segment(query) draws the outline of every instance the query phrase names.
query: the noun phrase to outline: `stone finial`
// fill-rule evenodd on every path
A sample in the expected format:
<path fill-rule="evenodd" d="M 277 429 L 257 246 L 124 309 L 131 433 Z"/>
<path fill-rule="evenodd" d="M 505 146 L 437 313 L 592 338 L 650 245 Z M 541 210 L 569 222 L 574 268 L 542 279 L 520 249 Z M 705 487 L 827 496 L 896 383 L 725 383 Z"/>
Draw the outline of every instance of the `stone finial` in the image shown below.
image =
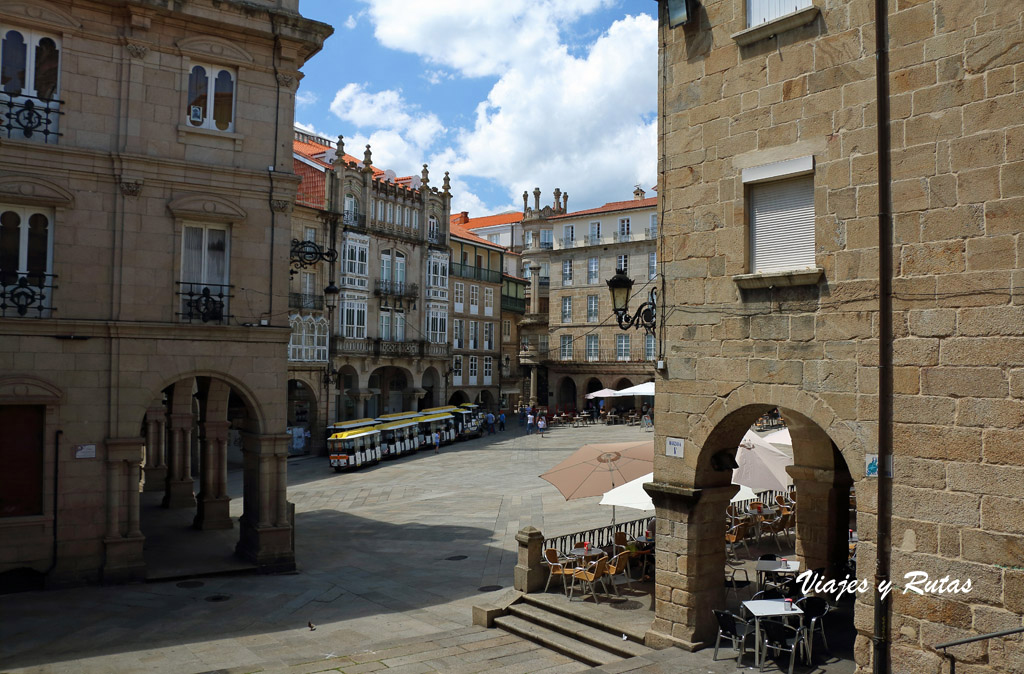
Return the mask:
<path fill-rule="evenodd" d="M 450 180 L 449 173 L 447 170 L 444 174 L 443 183 L 443 192 L 446 194 L 450 194 Z"/>
<path fill-rule="evenodd" d="M 365 147 L 364 158 L 364 170 L 368 171 L 372 171 L 372 155 L 370 147 L 371 147 L 368 143 Z"/>
<path fill-rule="evenodd" d="M 568 195 L 567 193 L 563 193 L 562 196 L 562 211 L 563 213 L 567 213 L 567 209 Z"/>
<path fill-rule="evenodd" d="M 541 191 L 539 187 L 535 187 L 534 193 L 535 207 L 535 211 L 540 211 L 540 201 Z"/>
<path fill-rule="evenodd" d="M 345 165 L 344 156 L 344 147 L 343 136 L 339 134 L 337 141 L 336 151 L 332 166 L 337 167 Z"/>
<path fill-rule="evenodd" d="M 553 208 L 555 212 L 559 212 L 561 197 L 561 189 L 556 187 L 553 193 L 554 197 L 553 202 Z"/>
<path fill-rule="evenodd" d="M 524 215 L 526 215 L 527 214 L 529 210 L 528 205 L 528 198 L 529 194 L 528 191 L 524 190 L 523 195 L 524 206 L 523 211 Z"/>
<path fill-rule="evenodd" d="M 427 187 L 429 183 L 429 178 L 428 165 L 423 163 L 423 168 L 421 172 L 421 183 L 423 187 Z"/>

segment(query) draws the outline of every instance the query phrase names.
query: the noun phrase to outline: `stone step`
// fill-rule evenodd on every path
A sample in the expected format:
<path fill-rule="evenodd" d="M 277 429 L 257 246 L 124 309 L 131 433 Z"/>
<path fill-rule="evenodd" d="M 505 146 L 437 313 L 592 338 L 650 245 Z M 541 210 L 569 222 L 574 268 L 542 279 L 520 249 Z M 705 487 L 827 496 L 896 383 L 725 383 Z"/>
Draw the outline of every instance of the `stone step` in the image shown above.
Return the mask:
<path fill-rule="evenodd" d="M 569 617 L 529 603 L 519 603 L 508 608 L 511 614 L 609 652 L 621 658 L 637 657 L 651 653 L 652 649 L 630 640 L 623 640 L 620 633 L 597 627 L 581 622 L 575 616 Z"/>
<path fill-rule="evenodd" d="M 573 604 L 564 602 L 564 596 L 539 593 L 523 595 L 521 602 L 537 606 L 545 610 L 601 630 L 621 639 L 621 635 L 625 633 L 630 641 L 643 645 L 646 634 L 646 628 L 635 629 L 628 626 L 614 625 L 603 621 L 599 615 L 594 615 L 579 609 Z"/>
<path fill-rule="evenodd" d="M 526 620 L 516 615 L 509 614 L 495 619 L 495 625 L 504 630 L 547 648 L 594 667 L 605 665 L 620 661 L 621 657 L 548 628 Z"/>

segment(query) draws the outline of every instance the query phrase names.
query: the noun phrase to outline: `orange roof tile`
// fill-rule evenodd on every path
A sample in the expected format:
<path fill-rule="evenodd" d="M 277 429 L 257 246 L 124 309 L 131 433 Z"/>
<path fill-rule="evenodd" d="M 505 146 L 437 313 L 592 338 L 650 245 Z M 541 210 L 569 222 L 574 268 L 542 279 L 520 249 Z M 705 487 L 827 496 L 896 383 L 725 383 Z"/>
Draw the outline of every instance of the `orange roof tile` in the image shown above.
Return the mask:
<path fill-rule="evenodd" d="M 293 151 L 307 159 L 315 162 L 325 167 L 329 167 L 332 165 L 320 158 L 325 152 L 335 149 L 328 146 L 314 142 L 310 142 L 293 139 Z M 363 161 L 345 152 L 343 156 L 346 162 L 361 165 Z M 375 178 L 383 175 L 385 171 L 373 165 L 373 174 Z"/>
<path fill-rule="evenodd" d="M 452 236 L 469 241 L 473 243 L 483 244 L 501 251 L 505 250 L 503 246 L 489 241 L 475 234 L 456 224 L 450 224 L 450 232 Z"/>
<path fill-rule="evenodd" d="M 657 197 L 651 197 L 638 200 L 632 200 L 607 203 L 600 207 L 568 213 L 563 215 L 554 216 L 549 219 L 561 219 L 579 216 L 628 210 L 651 207 L 657 205 Z"/>
<path fill-rule="evenodd" d="M 325 172 L 309 165 L 297 159 L 293 159 L 293 172 L 300 177 L 301 181 L 297 189 L 296 198 L 296 203 L 302 205 L 323 209 L 325 204 Z"/>
<path fill-rule="evenodd" d="M 480 228 L 504 224 L 517 223 L 522 221 L 522 214 L 518 212 L 512 212 L 480 217 L 466 218 L 463 222 L 461 219 L 462 214 L 453 214 L 451 217 L 453 222 L 462 222 L 462 226 L 468 230 L 474 230 Z"/>

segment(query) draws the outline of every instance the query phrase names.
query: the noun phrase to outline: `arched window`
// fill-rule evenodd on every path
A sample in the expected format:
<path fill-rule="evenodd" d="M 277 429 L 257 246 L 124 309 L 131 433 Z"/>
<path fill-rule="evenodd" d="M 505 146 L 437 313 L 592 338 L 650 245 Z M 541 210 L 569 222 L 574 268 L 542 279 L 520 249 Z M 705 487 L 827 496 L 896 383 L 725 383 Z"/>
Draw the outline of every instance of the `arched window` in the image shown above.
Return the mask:
<path fill-rule="evenodd" d="M 291 361 L 298 361 L 302 360 L 302 352 L 304 341 L 304 323 L 301 316 L 293 315 L 289 319 L 289 323 L 291 332 L 288 349 L 288 359 Z"/>
<path fill-rule="evenodd" d="M 387 223 L 394 223 L 394 205 L 390 201 L 387 205 Z"/>
<path fill-rule="evenodd" d="M 392 274 L 392 252 L 389 248 L 381 251 L 381 257 L 380 276 L 381 280 L 386 282 L 391 280 Z"/>
<path fill-rule="evenodd" d="M 347 221 L 349 221 L 354 218 L 358 211 L 358 203 L 355 196 L 350 193 L 345 195 L 344 200 L 344 215 Z"/>
<path fill-rule="evenodd" d="M 430 216 L 428 222 L 428 230 L 427 232 L 428 240 L 437 242 L 439 239 L 439 232 L 438 221 L 435 216 Z"/>
<path fill-rule="evenodd" d="M 43 142 L 55 142 L 58 136 L 57 121 L 59 106 L 60 43 L 58 39 L 32 32 L 12 29 L 0 31 L 0 90 L 12 97 L 8 103 L 6 137 L 22 140 L 34 140 L 39 139 Z"/>
<path fill-rule="evenodd" d="M 404 284 L 406 277 L 406 257 L 404 253 L 400 252 L 396 252 L 394 259 L 394 279 L 397 284 Z"/>
<path fill-rule="evenodd" d="M 233 120 L 235 97 L 235 72 L 229 69 L 205 64 L 195 64 L 189 72 L 187 120 L 191 126 L 201 128 L 229 132 L 233 130 Z"/>

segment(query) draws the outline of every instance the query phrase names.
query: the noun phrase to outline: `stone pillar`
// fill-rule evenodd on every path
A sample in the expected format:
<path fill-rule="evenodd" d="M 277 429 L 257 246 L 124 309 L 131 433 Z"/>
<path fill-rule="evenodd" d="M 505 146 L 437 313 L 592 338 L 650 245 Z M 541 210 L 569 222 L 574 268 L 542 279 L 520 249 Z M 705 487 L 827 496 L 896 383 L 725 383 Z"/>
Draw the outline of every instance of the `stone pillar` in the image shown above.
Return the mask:
<path fill-rule="evenodd" d="M 229 424 L 226 420 L 202 423 L 200 478 L 201 490 L 197 499 L 197 512 L 193 522 L 194 528 L 203 530 L 228 529 L 234 527 L 229 513 L 229 499 L 226 494 L 227 471 L 226 466 L 226 450 Z"/>
<path fill-rule="evenodd" d="M 167 476 L 167 465 L 165 459 L 165 423 L 166 409 L 161 406 L 148 408 L 146 416 L 146 458 L 144 472 L 144 491 L 159 491 L 165 489 Z"/>
<path fill-rule="evenodd" d="M 849 491 L 851 481 L 847 474 L 825 469 L 791 465 L 787 470 L 793 477 L 797 495 L 796 555 L 806 569 L 824 568 L 831 578 L 848 559 Z"/>
<path fill-rule="evenodd" d="M 171 450 L 166 482 L 166 489 L 163 501 L 163 506 L 169 508 L 190 508 L 195 506 L 195 500 L 193 480 L 191 476 L 191 438 L 193 419 L 191 413 L 170 415 Z"/>
<path fill-rule="evenodd" d="M 724 513 L 730 499 L 739 489 L 734 485 L 701 489 L 686 488 L 671 484 L 656 482 L 643 485 L 654 501 L 657 513 L 655 555 L 655 619 L 644 643 L 655 648 L 678 646 L 692 651 L 712 644 L 718 631 L 712 609 L 725 605 L 724 566 L 725 562 Z"/>
<path fill-rule="evenodd" d="M 517 564 L 514 569 L 514 589 L 526 593 L 539 591 L 544 587 L 546 580 L 546 573 L 541 561 L 542 546 L 544 539 L 543 534 L 534 527 L 530 526 L 519 531 L 515 538 L 519 544 Z"/>
<path fill-rule="evenodd" d="M 538 403 L 539 398 L 538 397 L 538 366 L 534 364 L 535 365 L 531 365 L 530 374 L 530 398 L 529 403 L 531 407 L 535 407 Z"/>
<path fill-rule="evenodd" d="M 531 263 L 529 267 L 531 274 L 531 286 L 530 309 L 529 313 L 534 314 L 540 313 L 540 280 L 539 273 L 541 269 L 540 265 Z"/>
<path fill-rule="evenodd" d="M 243 499 L 244 511 L 240 521 L 240 538 L 235 552 L 241 557 L 254 563 L 265 572 L 291 571 L 295 568 L 294 551 L 292 545 L 292 529 L 288 516 L 286 492 L 286 464 L 290 436 L 286 434 L 243 434 L 244 476 Z"/>
<path fill-rule="evenodd" d="M 142 437 L 106 439 L 107 493 L 107 530 L 104 539 L 104 564 L 102 573 L 104 582 L 123 582 L 133 580 L 145 579 L 145 564 L 143 558 L 144 537 L 139 528 L 139 495 L 141 471 L 145 458 L 145 442 Z"/>

